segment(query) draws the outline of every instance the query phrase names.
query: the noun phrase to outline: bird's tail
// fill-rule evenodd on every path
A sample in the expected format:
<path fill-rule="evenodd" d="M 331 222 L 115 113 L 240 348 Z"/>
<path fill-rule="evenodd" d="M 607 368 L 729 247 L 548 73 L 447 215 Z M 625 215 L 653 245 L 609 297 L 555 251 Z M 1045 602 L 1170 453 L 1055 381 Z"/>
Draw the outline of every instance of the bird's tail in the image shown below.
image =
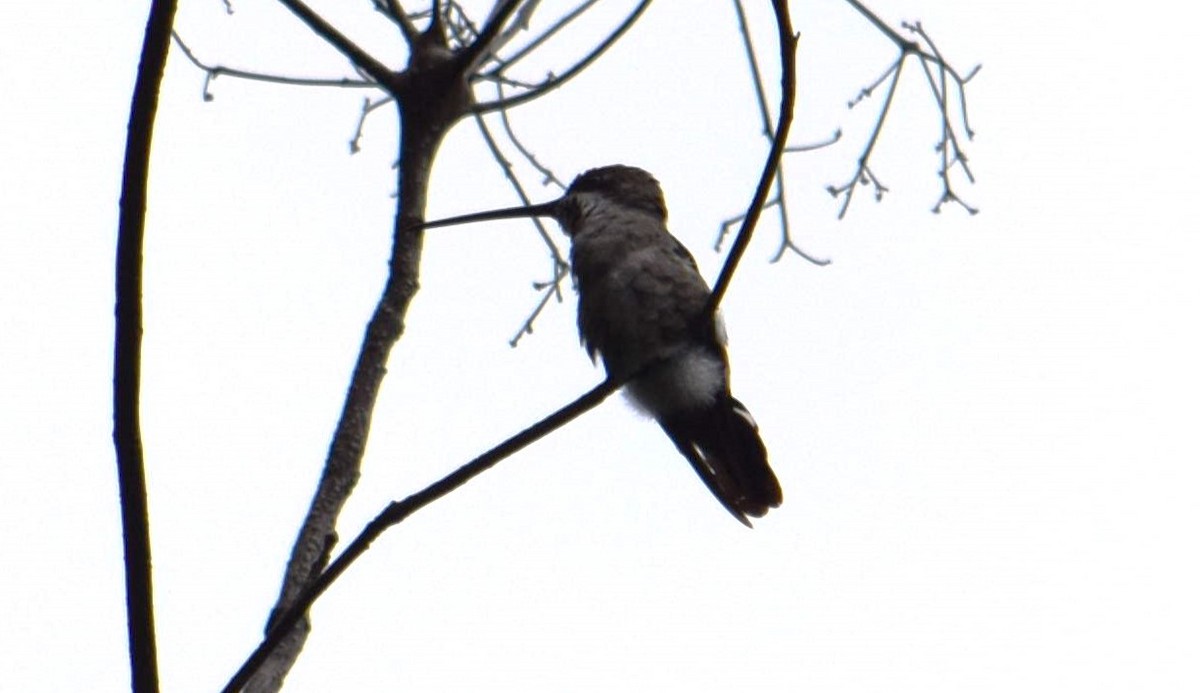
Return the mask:
<path fill-rule="evenodd" d="M 701 409 L 686 409 L 659 417 L 659 423 L 682 454 L 687 458 L 711 492 L 741 523 L 751 526 L 747 517 L 762 517 L 771 508 L 778 507 L 782 501 L 781 487 L 767 461 L 767 453 L 754 420 L 741 402 L 727 394 L 711 406 Z"/>

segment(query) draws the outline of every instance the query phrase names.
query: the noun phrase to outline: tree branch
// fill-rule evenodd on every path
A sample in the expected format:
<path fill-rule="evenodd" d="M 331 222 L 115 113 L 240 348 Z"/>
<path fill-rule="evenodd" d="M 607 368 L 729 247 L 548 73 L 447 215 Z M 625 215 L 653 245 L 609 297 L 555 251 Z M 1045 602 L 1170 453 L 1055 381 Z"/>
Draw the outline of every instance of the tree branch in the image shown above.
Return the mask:
<path fill-rule="evenodd" d="M 784 150 L 792 119 L 795 100 L 795 62 L 797 39 L 792 26 L 786 0 L 772 0 L 776 20 L 781 66 L 781 99 L 778 119 L 771 147 L 764 165 L 760 180 L 739 232 L 715 284 L 707 306 L 709 314 L 717 310 L 740 260 L 749 244 L 755 227 L 773 183 Z"/>
<path fill-rule="evenodd" d="M 300 0 L 278 0 L 295 14 L 316 33 L 340 51 L 354 64 L 365 71 L 380 85 L 389 85 L 393 75 L 393 71 L 354 43 L 311 9 Z"/>
<path fill-rule="evenodd" d="M 532 332 L 534 322 L 553 296 L 562 301 L 561 284 L 568 274 L 569 265 L 552 240 L 541 218 L 534 216 L 530 218 L 551 255 L 552 267 L 552 279 L 543 283 L 535 283 L 535 288 L 540 288 L 543 294 L 516 334 L 509 341 L 510 346 L 516 347 L 522 336 Z M 522 204 L 529 207 L 532 203 L 519 180 L 513 172 L 511 163 L 504 155 L 487 125 L 483 115 L 475 114 L 475 119 L 487 146 L 513 188 Z M 521 153 L 534 165 L 553 179 L 553 174 L 536 163 L 536 158 L 521 145 L 507 120 L 506 111 L 501 110 L 502 123 L 507 135 Z"/>
<path fill-rule="evenodd" d="M 347 78 L 324 79 L 320 78 L 300 78 L 254 72 L 217 65 L 209 65 L 200 60 L 177 33 L 173 30 L 170 35 L 188 60 L 196 67 L 207 73 L 203 91 L 203 100 L 210 101 L 214 98 L 208 88 L 209 84 L 218 77 L 224 75 L 249 80 L 296 86 L 335 87 L 346 88 L 379 88 L 378 84 L 372 81 L 354 80 Z"/>
<path fill-rule="evenodd" d="M 403 8 L 398 0 L 375 0 L 376 7 L 394 21 L 400 29 L 403 37 L 411 49 L 413 45 L 417 40 L 419 36 L 419 32 Z"/>
<path fill-rule="evenodd" d="M 790 249 L 813 264 L 820 266 L 829 264 L 830 260 L 816 258 L 803 250 L 793 242 L 790 230 L 790 219 L 785 191 L 783 161 L 781 157 L 775 172 L 774 181 L 775 196 L 765 203 L 763 208 L 776 207 L 779 212 L 781 238 L 779 247 L 770 261 L 774 263 L 781 259 L 785 251 Z M 755 91 L 764 136 L 771 139 L 770 115 L 762 75 L 748 25 L 742 1 L 734 0 L 734 5 Z M 724 221 L 721 225 L 713 249 L 719 252 L 730 228 L 745 218 L 745 213 Z M 784 153 L 794 151 L 794 147 L 785 147 Z"/>
<path fill-rule="evenodd" d="M 549 79 L 524 93 L 489 103 L 478 104 L 473 108 L 473 113 L 484 113 L 495 110 L 513 107 L 535 99 L 559 87 L 581 72 L 597 59 L 627 31 L 650 5 L 651 0 L 642 0 L 629 16 L 594 50 L 560 76 Z"/>
<path fill-rule="evenodd" d="M 902 36 L 889 26 L 879 17 L 857 0 L 844 0 L 861 14 L 881 32 L 903 50 L 915 50 L 917 47 L 913 42 L 905 40 Z"/>
<path fill-rule="evenodd" d="M 876 200 L 880 200 L 888 188 L 882 184 L 869 167 L 869 159 L 877 143 L 891 106 L 901 75 L 906 53 L 902 51 L 896 62 L 880 81 L 890 73 L 891 77 L 885 99 L 874 128 L 863 151 L 858 160 L 856 171 L 850 180 L 842 186 L 828 186 L 827 190 L 834 198 L 844 193 L 843 203 L 837 218 L 842 220 L 847 212 L 854 192 L 859 184 L 874 184 L 876 191 Z M 864 91 L 859 96 L 869 95 L 874 86 L 879 85 L 879 81 Z"/>
<path fill-rule="evenodd" d="M 512 55 L 502 60 L 498 58 L 499 66 L 485 74 L 477 74 L 472 77 L 476 80 L 482 80 L 497 79 L 500 72 L 514 65 L 547 41 L 597 3 L 600 0 L 587 0 L 563 16 L 547 29 Z"/>
<path fill-rule="evenodd" d="M 523 0 L 505 0 L 495 7 L 478 37 L 474 42 L 460 53 L 459 60 L 463 68 L 462 73 L 468 74 L 474 71 L 494 49 L 492 44 L 496 42 L 504 26 Z"/>
<path fill-rule="evenodd" d="M 265 638 L 229 681 L 223 691 L 229 693 L 239 692 L 256 670 L 270 655 L 272 651 L 298 624 L 312 605 L 370 546 L 384 531 L 458 488 L 500 462 L 593 408 L 618 389 L 622 383 L 606 380 L 577 399 L 484 453 L 435 483 L 401 501 L 389 504 L 305 590 L 288 607 L 274 618 Z"/>
<path fill-rule="evenodd" d="M 158 689 L 158 677 L 153 602 L 151 550 L 149 534 L 148 506 L 140 425 L 140 380 L 142 324 L 142 271 L 149 162 L 159 91 L 170 43 L 171 28 L 176 8 L 175 0 L 155 0 L 151 3 L 131 105 L 124 159 L 115 270 L 115 333 L 113 386 L 114 443 L 117 466 L 123 534 L 127 620 L 132 690 L 138 693 L 155 693 Z"/>

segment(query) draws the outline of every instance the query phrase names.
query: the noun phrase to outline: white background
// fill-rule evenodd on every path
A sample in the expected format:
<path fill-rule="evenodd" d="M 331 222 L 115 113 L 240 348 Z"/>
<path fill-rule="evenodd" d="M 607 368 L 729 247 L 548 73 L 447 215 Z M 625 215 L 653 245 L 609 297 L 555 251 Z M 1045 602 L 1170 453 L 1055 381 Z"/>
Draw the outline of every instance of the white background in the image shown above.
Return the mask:
<path fill-rule="evenodd" d="M 922 74 L 910 64 L 872 169 L 891 189 L 880 205 L 862 188 L 844 222 L 823 187 L 849 178 L 880 96 L 849 112 L 843 105 L 887 67 L 894 49 L 843 3 L 794 2 L 801 39 L 801 91 L 793 142 L 813 142 L 844 126 L 840 146 L 786 160 L 797 242 L 833 263 L 821 269 L 792 256 L 768 265 L 779 237 L 775 215 L 767 213 L 725 304 L 737 394 L 756 413 L 786 500 L 750 532 L 726 515 L 659 431 L 616 398 L 387 534 L 313 610 L 314 631 L 287 690 L 435 690 L 1176 691 L 1197 689 L 1197 408 L 1196 137 L 1192 25 L 1163 4 L 874 1 L 884 20 L 920 19 L 957 66 L 985 65 L 967 93 L 977 139 L 966 146 L 979 184 L 956 188 L 981 214 L 950 208 L 935 216 L 937 123 Z M 395 114 L 383 108 L 369 118 L 360 154 L 347 153 L 362 94 L 217 79 L 212 103 L 200 100 L 203 75 L 173 51 L 156 130 L 146 255 L 144 409 L 163 690 L 214 691 L 256 644 L 326 449 L 363 328 L 381 285 L 391 227 Z M 25 3 L 0 10 L 0 638 L 0 691 L 127 691 L 120 535 L 110 424 L 113 255 L 124 131 L 146 3 Z M 547 256 L 527 224 L 512 222 L 431 232 L 405 336 L 393 353 L 358 490 L 340 522 L 345 541 L 376 513 L 600 381 L 576 343 L 573 299 L 551 306 L 516 350 L 506 344 L 538 297 L 529 285 L 547 275 Z M 709 250 L 718 222 L 745 207 L 765 151 L 730 4 L 658 2 L 631 35 L 581 79 L 511 116 L 526 144 L 566 179 L 591 166 L 620 162 L 646 167 L 664 183 L 674 230 L 712 279 L 722 258 Z M 201 58 L 236 67 L 305 76 L 347 76 L 346 62 L 274 2 L 186 1 L 176 25 Z M 433 176 L 430 218 L 515 203 L 472 125 L 464 122 L 445 142 Z M 361 0 L 328 16 L 391 65 L 404 64 L 397 33 Z M 773 57 L 772 33 L 759 21 L 758 43 Z M 527 176 L 539 201 L 558 194 Z"/>

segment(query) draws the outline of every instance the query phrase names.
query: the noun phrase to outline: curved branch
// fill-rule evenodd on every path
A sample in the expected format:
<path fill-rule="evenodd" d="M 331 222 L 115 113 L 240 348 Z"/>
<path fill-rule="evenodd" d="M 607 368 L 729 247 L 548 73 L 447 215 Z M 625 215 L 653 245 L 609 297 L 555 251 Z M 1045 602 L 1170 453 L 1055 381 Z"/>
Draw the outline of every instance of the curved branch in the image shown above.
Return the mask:
<path fill-rule="evenodd" d="M 795 62 L 797 38 L 792 27 L 786 0 L 772 0 L 776 21 L 781 64 L 781 98 L 778 121 L 769 153 L 758 185 L 741 227 L 711 294 L 707 308 L 710 313 L 716 311 L 726 291 L 739 262 L 750 242 L 754 228 L 765 204 L 781 160 L 790 128 L 795 100 Z"/>
<path fill-rule="evenodd" d="M 775 172 L 775 196 L 765 204 L 763 208 L 774 206 L 778 209 L 781 233 L 780 246 L 770 261 L 774 263 L 780 260 L 785 252 L 790 249 L 809 262 L 821 266 L 829 264 L 830 260 L 817 258 L 806 252 L 793 242 L 790 229 L 790 221 L 785 190 L 783 162 L 781 158 Z M 742 0 L 735 0 L 734 6 L 750 70 L 762 125 L 763 136 L 771 138 L 770 114 L 761 71 L 753 43 Z M 731 226 L 745 218 L 745 213 L 724 221 L 721 226 L 713 249 L 719 252 Z M 784 153 L 795 151 L 797 147 L 785 147 Z"/>
<path fill-rule="evenodd" d="M 140 419 L 141 346 L 142 330 L 142 267 L 149 160 L 160 87 L 170 44 L 170 31 L 176 9 L 175 0 L 154 0 L 150 7 L 131 105 L 122 176 L 115 274 L 115 333 L 113 379 L 113 439 L 116 458 L 123 534 L 127 623 L 132 690 L 138 693 L 155 693 L 159 690 L 154 619 L 148 508 Z"/>

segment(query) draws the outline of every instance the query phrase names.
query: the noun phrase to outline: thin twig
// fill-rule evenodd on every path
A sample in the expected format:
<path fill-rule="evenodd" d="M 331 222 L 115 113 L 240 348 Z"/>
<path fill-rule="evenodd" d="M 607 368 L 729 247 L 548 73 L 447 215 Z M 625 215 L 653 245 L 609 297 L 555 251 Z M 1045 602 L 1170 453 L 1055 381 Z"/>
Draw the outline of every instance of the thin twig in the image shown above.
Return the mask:
<path fill-rule="evenodd" d="M 482 115 L 474 114 L 476 122 L 491 153 L 523 205 L 529 206 L 532 202 L 518 178 L 513 172 L 513 165 L 503 154 Z M 567 263 L 552 240 L 550 234 L 541 218 L 537 217 L 530 217 L 543 241 L 556 264 L 565 266 Z"/>
<path fill-rule="evenodd" d="M 499 109 L 498 113 L 504 130 L 510 141 L 532 167 L 542 174 L 542 185 L 553 184 L 561 190 L 565 191 L 567 187 L 552 170 L 540 163 L 536 156 L 524 145 L 516 134 L 512 126 L 507 109 Z M 502 98 L 502 85 L 497 84 L 497 95 Z"/>
<path fill-rule="evenodd" d="M 842 129 L 838 128 L 828 139 L 808 144 L 800 145 L 792 145 L 785 147 L 785 153 L 793 153 L 808 152 L 830 147 L 841 140 L 843 133 Z"/>
<path fill-rule="evenodd" d="M 935 148 L 941 156 L 941 167 L 938 173 L 943 185 L 943 194 L 931 211 L 938 214 L 944 204 L 954 201 L 970 214 L 977 214 L 979 210 L 969 205 L 954 192 L 950 177 L 952 168 L 956 166 L 962 170 L 970 184 L 976 182 L 967 157 L 960 145 L 949 115 L 949 71 L 942 55 L 918 21 L 917 23 L 904 23 L 903 27 L 919 35 L 930 48 L 937 60 L 932 61 L 922 56 L 921 64 L 941 115 L 941 137 Z M 963 114 L 963 124 L 968 138 L 973 138 L 965 112 L 965 95 L 964 84 L 955 76 L 951 76 L 958 89 L 960 106 Z M 929 68 L 930 61 L 938 67 L 938 74 L 936 78 Z M 971 72 L 972 77 L 978 68 Z"/>
<path fill-rule="evenodd" d="M 534 323 L 552 298 L 556 298 L 560 303 L 563 299 L 561 285 L 568 273 L 569 266 L 565 265 L 553 264 L 554 277 L 546 282 L 535 283 L 534 288 L 542 292 L 541 298 L 527 317 L 518 330 L 508 342 L 510 347 L 517 347 L 521 338 L 527 334 L 532 334 Z"/>
<path fill-rule="evenodd" d="M 588 0 L 562 17 L 528 44 L 524 46 L 512 55 L 502 59 L 497 57 L 498 66 L 486 73 L 479 73 L 473 76 L 472 80 L 495 80 L 502 79 L 499 73 L 510 68 L 554 36 L 589 9 L 595 5 L 599 0 Z"/>
<path fill-rule="evenodd" d="M 363 129 L 366 118 L 370 113 L 387 104 L 394 102 L 394 97 L 388 96 L 373 102 L 368 98 L 365 98 L 355 130 L 354 134 L 349 144 L 351 153 L 354 154 L 360 151 L 359 143 L 363 135 Z"/>
<path fill-rule="evenodd" d="M 479 38 L 479 29 L 457 2 L 447 2 L 440 16 L 443 24 L 446 28 L 448 37 L 455 40 L 449 44 L 455 50 L 463 49 Z"/>
<path fill-rule="evenodd" d="M 372 81 L 343 78 L 303 78 L 282 76 L 243 70 L 219 65 L 209 65 L 198 58 L 177 32 L 171 31 L 171 37 L 189 61 L 196 67 L 205 72 L 207 76 L 203 90 L 204 101 L 210 101 L 214 98 L 208 88 L 210 82 L 220 76 L 224 75 L 242 79 L 295 86 L 354 88 L 378 88 L 379 85 Z"/>
<path fill-rule="evenodd" d="M 877 202 L 888 189 L 881 183 L 869 167 L 869 160 L 877 143 L 891 106 L 901 75 L 906 53 L 902 51 L 894 66 L 886 74 L 891 74 L 892 78 L 888 86 L 887 93 L 874 127 L 865 147 L 858 160 L 857 168 L 852 178 L 842 186 L 828 186 L 827 190 L 832 196 L 836 197 L 844 193 L 843 203 L 837 218 L 842 219 L 846 214 L 854 192 L 858 185 L 870 183 L 875 186 Z"/>
<path fill-rule="evenodd" d="M 838 218 L 844 218 L 857 185 L 874 184 L 877 201 L 887 190 L 870 169 L 869 156 L 877 140 L 888 112 L 905 60 L 914 55 L 920 61 L 941 116 L 941 138 L 936 148 L 941 158 L 941 166 L 938 173 L 943 182 L 943 194 L 933 210 L 936 214 L 946 202 L 956 202 L 972 215 L 979 211 L 968 205 L 953 191 L 950 181 L 950 170 L 956 165 L 962 169 L 969 182 L 974 183 L 974 177 L 950 120 L 948 101 L 949 97 L 949 80 L 953 80 L 958 89 L 958 102 L 964 129 L 969 139 L 975 135 L 968 122 L 965 92 L 965 84 L 980 70 L 978 65 L 963 77 L 948 64 L 919 22 L 914 23 L 902 22 L 901 27 L 919 36 L 919 41 L 908 41 L 857 0 L 845 0 L 899 48 L 900 55 L 887 71 L 849 102 L 851 108 L 872 95 L 874 89 L 891 77 L 888 95 L 863 154 L 859 159 L 856 174 L 852 180 L 841 186 L 827 186 L 827 191 L 835 197 L 845 194 Z M 930 64 L 937 66 L 938 76 L 931 73 Z M 928 46 L 930 51 L 924 50 L 920 41 Z"/>
<path fill-rule="evenodd" d="M 550 252 L 554 276 L 540 288 L 544 294 L 527 317 L 520 328 L 509 342 L 511 346 L 515 347 L 523 335 L 531 333 L 534 321 L 547 304 L 551 296 L 556 296 L 562 301 L 561 283 L 567 274 L 568 265 L 551 238 L 549 233 L 540 217 L 530 217 L 543 241 Z M 513 170 L 512 163 L 503 154 L 482 115 L 475 114 L 475 119 L 487 146 L 523 205 L 527 206 L 531 204 L 531 200 Z"/>
<path fill-rule="evenodd" d="M 476 104 L 472 110 L 476 113 L 484 113 L 500 109 L 513 107 L 530 101 L 561 86 L 588 67 L 629 30 L 650 4 L 651 0 L 642 0 L 620 25 L 602 42 L 586 56 L 562 74 L 548 79 L 536 87 L 524 93 L 501 100 L 489 103 Z"/>

